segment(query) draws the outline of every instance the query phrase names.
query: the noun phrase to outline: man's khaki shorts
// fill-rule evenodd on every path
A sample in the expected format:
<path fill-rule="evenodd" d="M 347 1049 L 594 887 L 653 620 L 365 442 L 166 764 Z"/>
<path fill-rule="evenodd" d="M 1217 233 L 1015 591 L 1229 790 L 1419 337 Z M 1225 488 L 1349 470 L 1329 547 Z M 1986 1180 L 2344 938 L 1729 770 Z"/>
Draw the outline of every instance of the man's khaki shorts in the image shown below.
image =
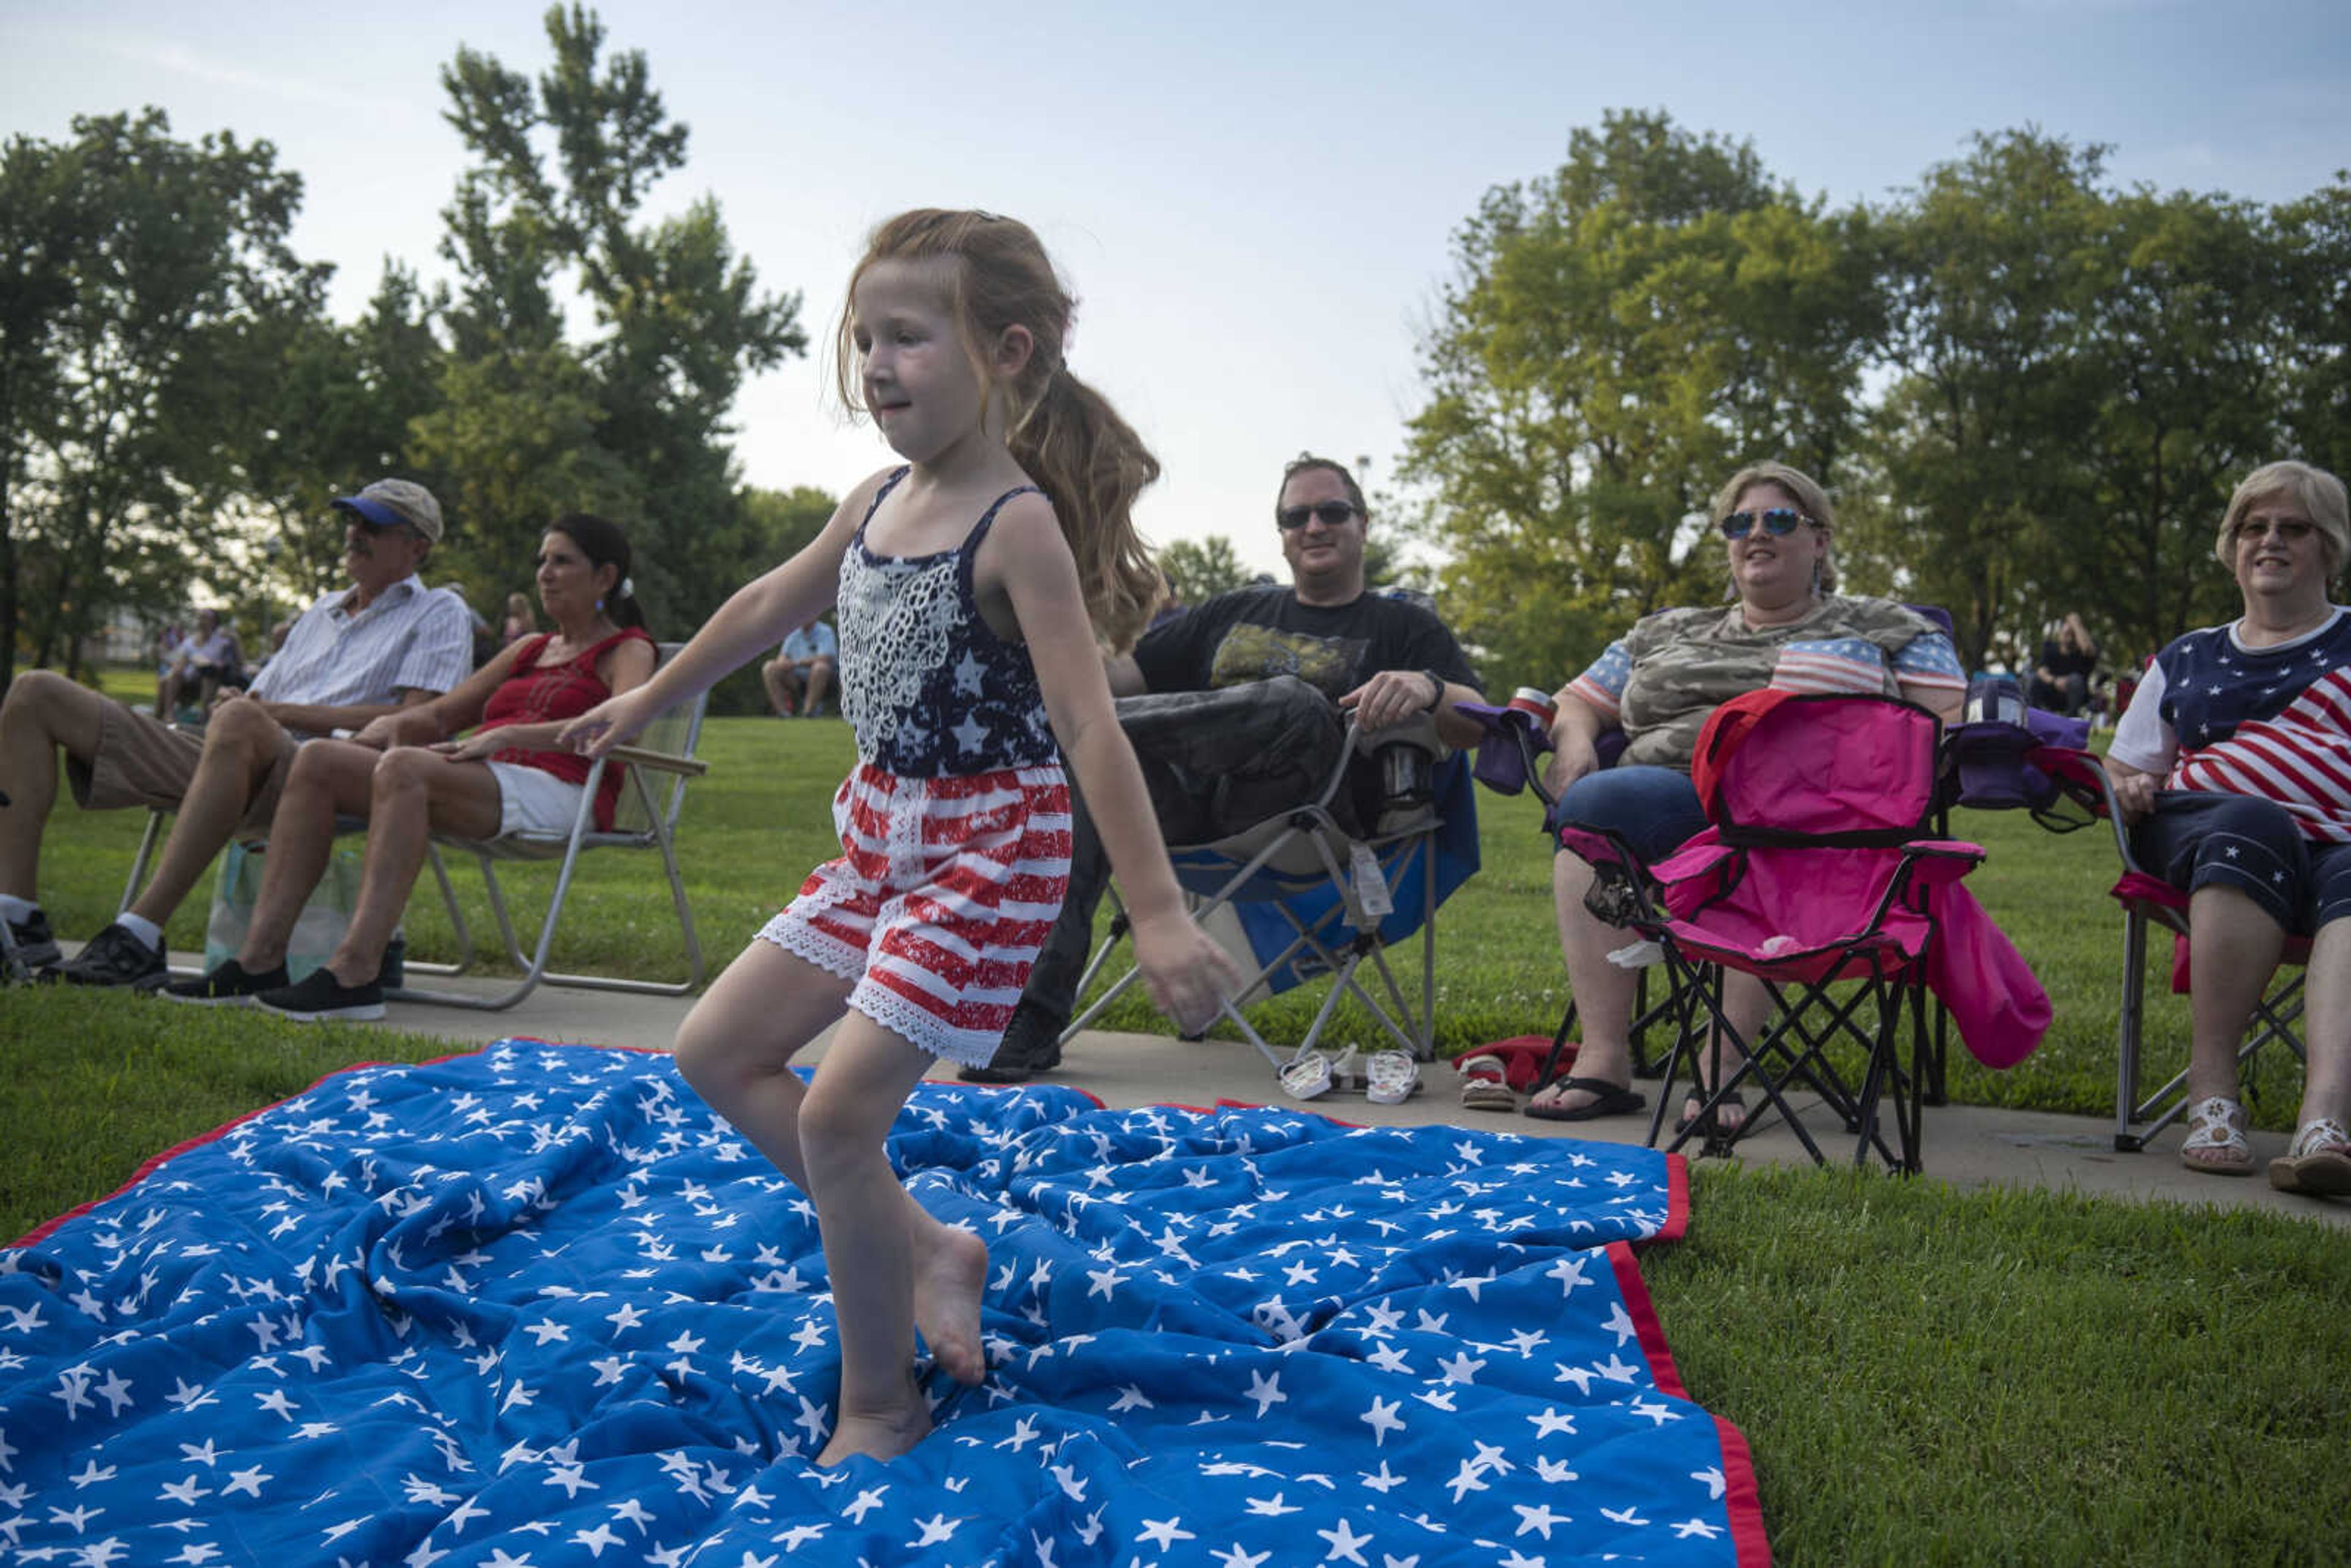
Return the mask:
<path fill-rule="evenodd" d="M 117 702 L 104 705 L 96 751 L 87 765 L 68 755 L 68 779 L 76 801 L 84 809 L 109 810 L 144 806 L 176 812 L 193 777 L 204 748 L 203 734 L 168 726 Z M 280 727 L 277 755 L 235 831 L 237 838 L 266 836 L 300 742 Z"/>

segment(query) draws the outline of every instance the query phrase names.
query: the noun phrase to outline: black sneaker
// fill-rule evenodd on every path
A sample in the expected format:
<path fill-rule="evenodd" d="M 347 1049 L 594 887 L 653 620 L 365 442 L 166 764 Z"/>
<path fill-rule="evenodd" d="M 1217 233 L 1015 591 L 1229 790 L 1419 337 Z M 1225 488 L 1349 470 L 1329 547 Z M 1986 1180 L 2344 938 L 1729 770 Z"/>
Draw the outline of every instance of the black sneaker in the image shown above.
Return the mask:
<path fill-rule="evenodd" d="M 287 970 L 282 963 L 258 975 L 246 970 L 235 958 L 225 960 L 197 978 L 172 982 L 162 991 L 168 998 L 197 1005 L 243 1005 L 262 992 L 285 988 L 289 984 Z"/>
<path fill-rule="evenodd" d="M 957 1074 L 963 1082 L 986 1084 L 1010 1084 L 1027 1082 L 1034 1075 L 1056 1068 L 1061 1062 L 1061 1035 L 1067 1020 L 1056 1020 L 1025 998 L 1019 1003 L 992 1061 L 984 1066 L 963 1066 Z"/>
<path fill-rule="evenodd" d="M 87 944 L 74 958 L 58 965 L 52 974 L 70 984 L 93 987 L 124 987 L 151 991 L 162 988 L 171 977 L 163 952 L 147 947 L 127 927 L 111 923 Z"/>
<path fill-rule="evenodd" d="M 256 994 L 254 999 L 263 1009 L 299 1021 L 345 1020 L 359 1021 L 380 1019 L 384 1016 L 382 988 L 373 981 L 356 988 L 342 986 L 329 968 L 322 967 L 309 973 L 301 982 Z"/>
<path fill-rule="evenodd" d="M 62 956 L 45 911 L 36 906 L 23 922 L 7 922 L 7 935 L 16 958 L 28 972 L 38 971 L 57 964 Z"/>

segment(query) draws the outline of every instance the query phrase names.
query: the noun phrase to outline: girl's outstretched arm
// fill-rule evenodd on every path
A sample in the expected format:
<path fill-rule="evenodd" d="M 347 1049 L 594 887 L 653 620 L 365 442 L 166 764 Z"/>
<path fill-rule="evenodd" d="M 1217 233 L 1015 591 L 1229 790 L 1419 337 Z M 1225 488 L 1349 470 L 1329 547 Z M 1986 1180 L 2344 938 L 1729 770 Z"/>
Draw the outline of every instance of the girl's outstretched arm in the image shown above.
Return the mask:
<path fill-rule="evenodd" d="M 817 538 L 784 562 L 737 591 L 695 633 L 684 648 L 643 685 L 608 699 L 564 726 L 556 744 L 593 758 L 634 737 L 665 709 L 708 688 L 833 601 L 841 557 L 884 475 L 877 475 L 858 486 L 842 500 Z"/>
<path fill-rule="evenodd" d="M 1027 642 L 1054 732 L 1074 773 L 1117 877 L 1133 925 L 1137 961 L 1155 1002 L 1188 1032 L 1204 1027 L 1217 1016 L 1219 1002 L 1240 980 L 1227 953 L 1192 922 L 1165 852 L 1139 767 L 1116 717 L 1102 656 L 1085 610 L 1074 563 L 1048 503 L 1031 494 L 1006 505 L 983 549 L 979 580 L 1000 584 Z"/>

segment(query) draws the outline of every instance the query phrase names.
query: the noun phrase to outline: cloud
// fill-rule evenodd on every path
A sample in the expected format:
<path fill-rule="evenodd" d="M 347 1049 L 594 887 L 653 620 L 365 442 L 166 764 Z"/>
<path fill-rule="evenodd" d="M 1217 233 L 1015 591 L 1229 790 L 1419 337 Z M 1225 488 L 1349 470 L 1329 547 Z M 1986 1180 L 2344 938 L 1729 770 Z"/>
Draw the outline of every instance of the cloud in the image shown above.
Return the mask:
<path fill-rule="evenodd" d="M 264 95 L 303 105 L 340 109 L 349 105 L 350 94 L 329 86 L 277 73 L 256 70 L 205 57 L 183 46 L 167 43 L 138 43 L 108 37 L 101 46 L 107 51 L 148 67 L 241 92 Z"/>

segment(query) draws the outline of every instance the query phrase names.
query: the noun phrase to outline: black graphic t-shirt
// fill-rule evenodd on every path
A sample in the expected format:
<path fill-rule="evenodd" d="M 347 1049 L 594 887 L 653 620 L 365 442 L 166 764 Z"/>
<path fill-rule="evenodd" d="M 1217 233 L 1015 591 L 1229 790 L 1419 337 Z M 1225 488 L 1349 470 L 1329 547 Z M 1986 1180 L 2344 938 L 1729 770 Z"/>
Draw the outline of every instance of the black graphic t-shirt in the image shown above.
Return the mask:
<path fill-rule="evenodd" d="M 1409 601 L 1368 591 L 1344 606 L 1302 605 L 1287 586 L 1261 585 L 1218 596 L 1148 632 L 1135 646 L 1134 656 L 1150 691 L 1156 693 L 1217 689 L 1283 674 L 1298 675 L 1335 700 L 1376 673 L 1386 670 L 1433 670 L 1448 682 L 1479 687 L 1475 672 L 1455 638 L 1432 611 Z"/>

